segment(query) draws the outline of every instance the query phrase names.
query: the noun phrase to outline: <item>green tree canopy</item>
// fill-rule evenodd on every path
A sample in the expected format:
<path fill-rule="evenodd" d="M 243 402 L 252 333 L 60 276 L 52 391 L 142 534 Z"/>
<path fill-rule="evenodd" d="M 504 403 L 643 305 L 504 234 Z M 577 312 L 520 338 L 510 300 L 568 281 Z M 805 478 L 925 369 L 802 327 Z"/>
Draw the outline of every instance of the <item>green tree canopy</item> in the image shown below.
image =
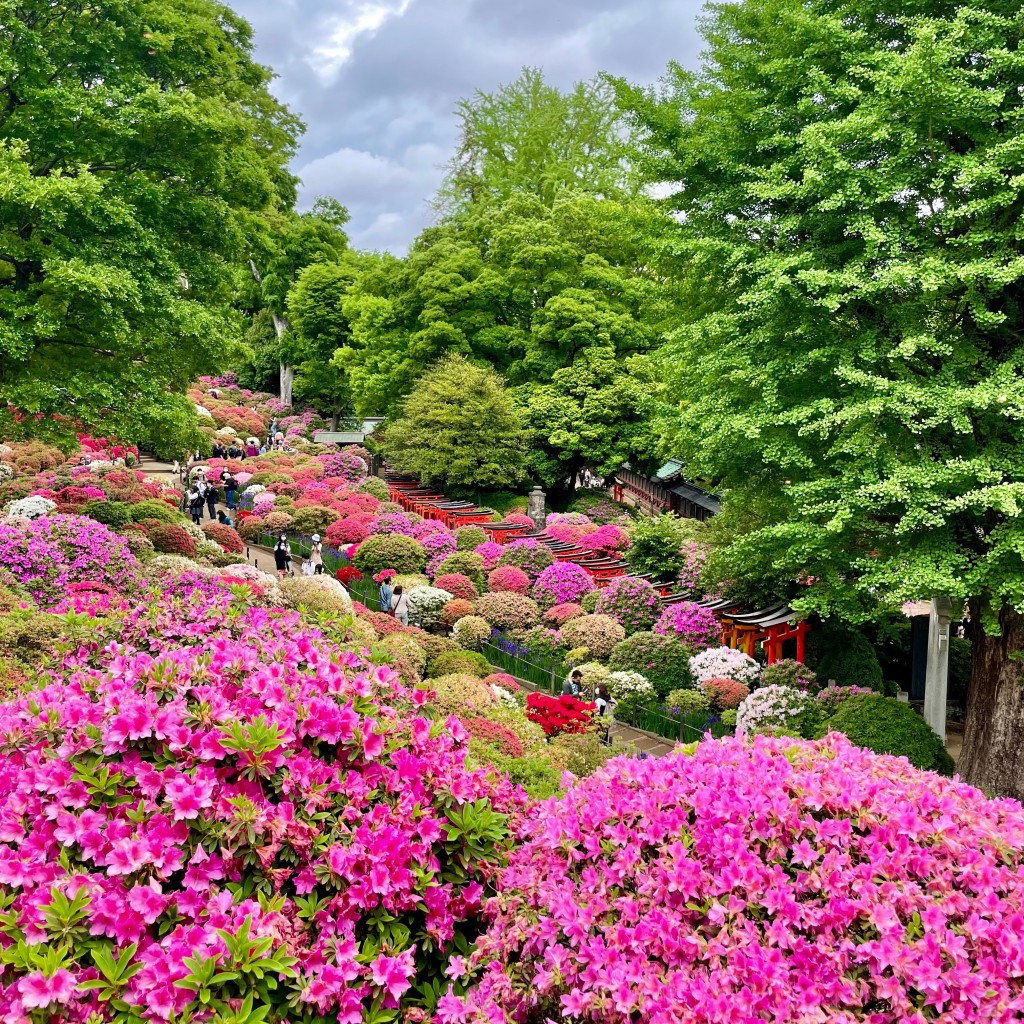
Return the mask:
<path fill-rule="evenodd" d="M 301 126 L 268 92 L 269 72 L 253 61 L 250 27 L 226 7 L 212 0 L 104 0 L 85 6 L 60 0 L 0 0 L 0 387 L 6 402 L 29 413 L 68 415 L 126 436 L 142 438 L 186 424 L 184 400 L 174 398 L 197 374 L 220 368 L 243 327 L 231 304 L 254 218 L 267 208 L 289 208 L 294 200 L 294 181 L 285 169 Z"/>
<path fill-rule="evenodd" d="M 964 0 L 906 4 L 885 0 L 747 0 L 713 5 L 705 25 L 706 65 L 694 76 L 672 67 L 660 92 L 620 89 L 646 139 L 650 179 L 678 183 L 667 205 L 686 220 L 678 234 L 678 253 L 726 300 L 680 332 L 663 359 L 681 408 L 673 445 L 694 471 L 725 487 L 730 502 L 772 507 L 776 516 L 733 544 L 735 570 L 818 578 L 805 592 L 804 605 L 863 618 L 908 599 L 941 594 L 968 599 L 1003 636 L 998 656 L 979 633 L 964 760 L 971 782 L 1024 792 L 1024 768 L 1005 744 L 1024 727 L 1024 704 L 1007 654 L 1024 643 L 1018 613 L 1024 610 L 1024 390 L 1021 386 L 1024 253 L 1019 224 L 1024 207 L 1024 148 L 1020 131 L 1024 77 L 1021 9 L 1011 0 Z"/>
<path fill-rule="evenodd" d="M 588 465 L 604 476 L 612 476 L 628 461 L 639 470 L 650 469 L 657 460 L 660 440 L 655 431 L 654 422 L 658 385 L 649 362 L 643 356 L 621 361 L 612 349 L 590 348 L 583 351 L 571 366 L 556 371 L 548 384 L 529 384 L 516 391 L 530 429 L 529 469 L 550 489 L 573 487 L 578 473 Z"/>
<path fill-rule="evenodd" d="M 344 305 L 352 326 L 352 343 L 340 356 L 349 370 L 359 413 L 369 414 L 391 410 L 429 364 L 450 352 L 490 362 L 516 385 L 546 379 L 590 348 L 609 350 L 621 357 L 643 352 L 659 343 L 673 316 L 674 292 L 651 265 L 651 241 L 663 218 L 647 201 L 619 202 L 563 190 L 550 206 L 525 192 L 496 205 L 473 207 L 451 221 L 423 233 L 404 260 L 384 255 L 362 269 Z"/>
<path fill-rule="evenodd" d="M 476 365 L 457 355 L 450 355 L 424 375 L 404 402 L 401 417 L 387 425 L 383 445 L 384 456 L 396 471 L 418 476 L 422 482 L 443 488 L 449 496 L 478 490 L 499 489 L 516 484 L 524 475 L 526 436 L 522 421 L 499 375 L 492 368 Z"/>
<path fill-rule="evenodd" d="M 491 93 L 478 91 L 473 98 L 462 101 L 456 109 L 460 124 L 460 147 L 451 162 L 437 202 L 451 213 L 469 206 L 503 201 L 518 193 L 529 193 L 550 206 L 563 188 L 607 197 L 622 196 L 635 192 L 635 180 L 628 161 L 627 130 L 612 89 L 603 79 L 577 83 L 568 93 L 546 83 L 542 70 L 525 67 L 517 80 Z"/>

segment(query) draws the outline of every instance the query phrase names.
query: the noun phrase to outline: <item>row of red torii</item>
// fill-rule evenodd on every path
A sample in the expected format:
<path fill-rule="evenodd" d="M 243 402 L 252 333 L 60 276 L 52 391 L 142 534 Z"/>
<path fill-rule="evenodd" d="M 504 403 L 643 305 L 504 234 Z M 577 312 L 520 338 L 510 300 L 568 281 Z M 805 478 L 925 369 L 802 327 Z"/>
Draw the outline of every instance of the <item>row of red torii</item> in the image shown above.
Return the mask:
<path fill-rule="evenodd" d="M 556 561 L 576 562 L 590 574 L 599 590 L 625 575 L 646 579 L 655 587 L 663 604 L 669 605 L 690 600 L 687 595 L 678 592 L 674 580 L 653 580 L 653 573 L 632 573 L 628 562 L 614 557 L 595 557 L 594 553 L 578 545 L 558 540 L 543 530 L 523 524 L 496 522 L 494 510 L 477 506 L 469 501 L 452 501 L 432 488 L 421 486 L 416 478 L 388 475 L 386 479 L 392 501 L 423 518 L 440 521 L 453 530 L 461 526 L 474 525 L 481 527 L 496 544 L 504 545 L 516 539 L 533 538 L 548 547 Z M 795 641 L 795 659 L 803 663 L 808 625 L 783 601 L 755 610 L 745 610 L 732 601 L 723 599 L 698 602 L 712 611 L 722 626 L 722 643 L 753 656 L 759 643 L 763 648 L 769 665 L 783 659 L 786 642 Z"/>

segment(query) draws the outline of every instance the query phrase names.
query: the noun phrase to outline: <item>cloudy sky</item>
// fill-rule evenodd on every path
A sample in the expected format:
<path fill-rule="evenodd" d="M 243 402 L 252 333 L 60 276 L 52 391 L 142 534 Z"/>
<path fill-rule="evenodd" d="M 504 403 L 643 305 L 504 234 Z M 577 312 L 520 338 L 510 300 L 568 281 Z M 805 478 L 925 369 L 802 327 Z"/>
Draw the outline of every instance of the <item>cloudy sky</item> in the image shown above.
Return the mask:
<path fill-rule="evenodd" d="M 303 179 L 303 201 L 307 206 L 317 194 L 334 195 L 353 213 L 349 232 L 356 247 L 400 252 L 433 217 L 429 206 L 456 140 L 454 109 L 459 99 L 515 79 L 523 65 L 542 67 L 549 81 L 564 87 L 604 70 L 641 82 L 654 82 L 670 59 L 692 66 L 700 49 L 695 26 L 701 3 L 696 0 L 226 0 L 255 27 L 258 58 L 277 71 L 276 93 L 309 125 L 295 169 Z"/>

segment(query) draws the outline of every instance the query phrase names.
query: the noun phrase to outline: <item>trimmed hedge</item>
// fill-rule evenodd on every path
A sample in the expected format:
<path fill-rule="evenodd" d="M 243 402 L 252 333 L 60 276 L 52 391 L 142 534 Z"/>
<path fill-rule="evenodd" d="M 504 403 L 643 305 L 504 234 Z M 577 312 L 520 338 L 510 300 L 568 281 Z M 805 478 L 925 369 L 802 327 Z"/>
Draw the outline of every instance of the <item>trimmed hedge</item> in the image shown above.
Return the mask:
<path fill-rule="evenodd" d="M 845 700 L 829 721 L 829 728 L 833 731 L 842 732 L 854 743 L 878 754 L 890 754 L 907 757 L 915 767 L 951 776 L 955 770 L 955 764 L 940 738 L 923 719 L 907 704 L 894 699 L 873 694 L 853 696 Z"/>

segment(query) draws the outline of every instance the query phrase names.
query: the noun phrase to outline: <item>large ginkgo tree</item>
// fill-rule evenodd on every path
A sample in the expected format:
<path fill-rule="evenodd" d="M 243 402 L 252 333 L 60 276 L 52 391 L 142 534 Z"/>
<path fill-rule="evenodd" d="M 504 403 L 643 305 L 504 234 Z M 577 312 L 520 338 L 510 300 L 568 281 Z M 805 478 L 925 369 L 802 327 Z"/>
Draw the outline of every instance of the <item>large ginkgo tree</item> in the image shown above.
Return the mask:
<path fill-rule="evenodd" d="M 755 526 L 730 552 L 734 571 L 809 581 L 804 606 L 863 619 L 911 599 L 945 596 L 970 604 L 975 657 L 961 770 L 970 781 L 1000 792 L 1024 794 L 1024 520 L 1024 220 L 1024 15 L 1017 0 L 747 0 L 712 5 L 704 23 L 706 62 L 695 74 L 672 67 L 659 90 L 619 89 L 646 139 L 647 176 L 673 185 L 667 204 L 681 219 L 677 244 L 680 269 L 703 278 L 714 301 L 678 333 L 663 362 L 680 412 L 670 432 L 677 454 L 727 492 L 727 502 L 758 510 Z"/>

